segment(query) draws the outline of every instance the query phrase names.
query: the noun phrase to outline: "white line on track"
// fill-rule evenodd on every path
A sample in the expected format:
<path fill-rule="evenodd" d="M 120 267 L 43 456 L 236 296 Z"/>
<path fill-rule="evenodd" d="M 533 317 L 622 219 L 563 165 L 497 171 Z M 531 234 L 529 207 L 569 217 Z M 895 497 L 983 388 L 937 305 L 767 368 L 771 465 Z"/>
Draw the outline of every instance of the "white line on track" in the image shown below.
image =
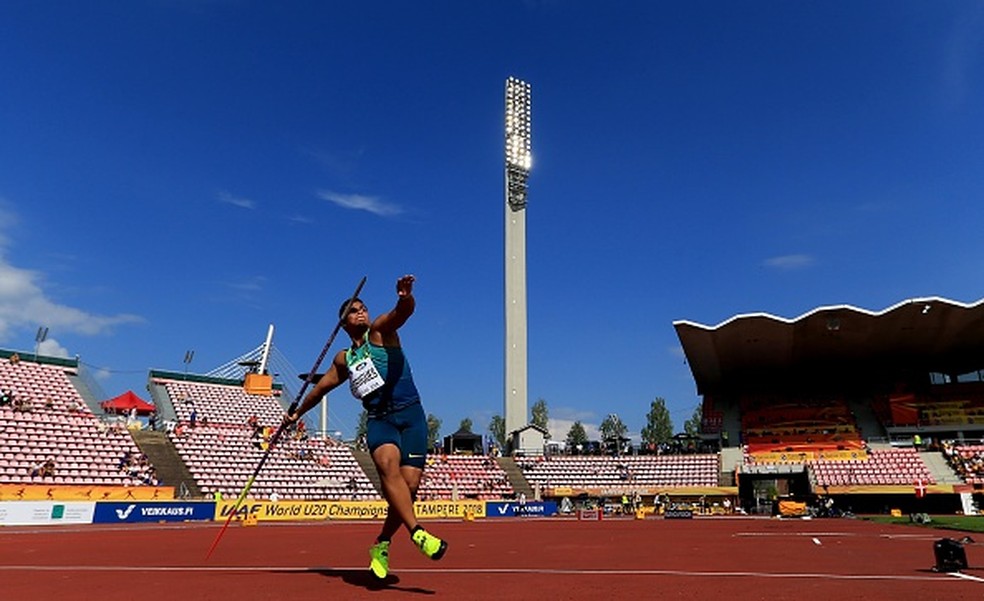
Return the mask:
<path fill-rule="evenodd" d="M 977 577 L 965 574 L 958 572 L 952 572 L 947 574 L 953 577 L 984 583 L 984 578 Z"/>
<path fill-rule="evenodd" d="M 858 536 L 854 533 L 844 532 L 738 532 L 733 534 L 734 537 L 818 537 L 822 536 L 831 537 L 851 537 Z"/>
<path fill-rule="evenodd" d="M 400 569 L 398 573 L 435 573 L 468 575 L 483 574 L 529 574 L 575 576 L 581 575 L 596 576 L 663 576 L 739 578 L 798 579 L 825 579 L 855 581 L 870 581 L 875 580 L 953 582 L 957 580 L 943 576 L 916 576 L 881 574 L 780 573 L 733 571 L 644 570 L 558 569 L 526 568 L 452 568 L 432 569 L 409 568 Z M 348 572 L 365 570 L 365 566 L 355 567 L 246 566 L 240 567 L 226 566 L 61 566 L 17 565 L 1 565 L 0 572 L 26 571 L 45 572 L 77 571 L 82 572 L 168 572 L 213 573 L 280 572 L 300 573 L 311 572 Z M 968 579 L 984 582 L 984 580 L 951 572 L 950 576 L 958 575 Z"/>

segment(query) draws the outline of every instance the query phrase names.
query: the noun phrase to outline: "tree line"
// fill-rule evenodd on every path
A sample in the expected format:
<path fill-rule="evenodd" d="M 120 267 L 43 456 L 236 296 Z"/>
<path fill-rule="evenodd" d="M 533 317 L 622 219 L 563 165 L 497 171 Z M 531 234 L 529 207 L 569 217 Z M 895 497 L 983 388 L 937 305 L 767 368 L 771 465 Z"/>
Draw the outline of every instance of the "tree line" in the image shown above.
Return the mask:
<path fill-rule="evenodd" d="M 664 398 L 658 397 L 651 402 L 646 418 L 646 424 L 641 431 L 642 445 L 658 445 L 669 442 L 674 436 L 672 420 Z M 617 414 L 610 414 L 600 423 L 599 430 L 602 445 L 618 445 L 622 441 L 627 439 L 628 428 Z M 584 424 L 579 420 L 574 422 L 566 434 L 564 441 L 569 448 L 582 448 L 590 443 Z M 507 440 L 504 418 L 496 413 L 491 419 L 488 429 L 493 441 L 501 448 L 505 448 Z M 536 401 L 531 409 L 531 423 L 549 432 L 548 426 L 549 416 L 546 400 L 541 398 Z M 428 446 L 432 449 L 439 441 L 443 421 L 433 414 L 427 414 L 428 432 Z M 693 413 L 684 423 L 684 431 L 687 435 L 694 436 L 700 432 L 702 416 L 702 404 L 698 404 Z M 363 410 L 360 416 L 356 434 L 357 441 L 365 436 L 366 431 L 367 413 Z M 473 434 L 473 421 L 469 418 L 463 418 L 457 430 Z"/>

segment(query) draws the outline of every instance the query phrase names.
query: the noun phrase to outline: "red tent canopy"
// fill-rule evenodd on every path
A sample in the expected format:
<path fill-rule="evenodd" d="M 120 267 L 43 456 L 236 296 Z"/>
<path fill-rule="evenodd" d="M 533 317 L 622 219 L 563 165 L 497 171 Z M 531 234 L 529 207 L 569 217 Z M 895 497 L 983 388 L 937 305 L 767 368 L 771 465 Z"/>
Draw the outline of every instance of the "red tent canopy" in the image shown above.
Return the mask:
<path fill-rule="evenodd" d="M 101 402 L 100 405 L 104 410 L 119 413 L 125 413 L 130 411 L 131 409 L 136 408 L 138 414 L 143 415 L 151 414 L 156 409 L 154 405 L 143 400 L 131 391 L 128 391 L 112 399 Z"/>

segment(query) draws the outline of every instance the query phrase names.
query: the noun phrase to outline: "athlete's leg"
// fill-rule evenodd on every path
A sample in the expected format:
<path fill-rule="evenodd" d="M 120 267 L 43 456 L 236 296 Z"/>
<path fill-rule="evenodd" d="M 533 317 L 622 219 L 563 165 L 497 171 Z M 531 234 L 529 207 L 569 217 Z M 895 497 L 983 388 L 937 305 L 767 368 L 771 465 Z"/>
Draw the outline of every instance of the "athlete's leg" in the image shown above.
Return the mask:
<path fill-rule="evenodd" d="M 417 496 L 417 492 L 422 474 L 422 470 L 413 466 L 403 465 L 400 469 L 401 475 L 406 482 L 410 492 L 411 502 L 416 501 Z M 404 522 L 396 511 L 388 512 L 379 536 L 379 540 L 390 540 Z"/>
<path fill-rule="evenodd" d="M 388 443 L 379 446 L 371 454 L 381 481 L 383 493 L 389 505 L 387 517 L 384 527 L 392 521 L 396 524 L 394 531 L 402 524 L 411 532 L 417 525 L 417 520 L 414 512 L 411 489 L 403 474 L 403 470 L 400 465 L 401 461 L 401 451 L 395 444 Z"/>

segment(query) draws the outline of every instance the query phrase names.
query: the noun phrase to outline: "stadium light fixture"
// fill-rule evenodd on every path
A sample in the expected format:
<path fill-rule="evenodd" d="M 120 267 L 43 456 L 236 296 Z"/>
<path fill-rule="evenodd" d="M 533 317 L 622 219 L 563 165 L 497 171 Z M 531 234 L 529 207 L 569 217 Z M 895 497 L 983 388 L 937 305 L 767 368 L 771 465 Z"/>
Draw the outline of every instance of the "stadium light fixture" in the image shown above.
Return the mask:
<path fill-rule="evenodd" d="M 40 344 L 44 342 L 47 338 L 49 328 L 44 326 L 40 326 L 37 331 L 35 339 L 36 344 L 35 348 L 34 359 L 36 363 L 38 359 L 39 351 Z"/>
<path fill-rule="evenodd" d="M 183 362 L 185 366 L 185 376 L 187 376 L 190 363 L 191 363 L 194 357 L 195 351 L 193 350 L 187 350 L 184 356 Z"/>
<path fill-rule="evenodd" d="M 518 210 L 525 208 L 527 199 L 527 181 L 532 165 L 531 142 L 531 84 L 510 76 L 506 82 L 505 156 L 507 176 L 507 200 L 511 208 Z"/>

